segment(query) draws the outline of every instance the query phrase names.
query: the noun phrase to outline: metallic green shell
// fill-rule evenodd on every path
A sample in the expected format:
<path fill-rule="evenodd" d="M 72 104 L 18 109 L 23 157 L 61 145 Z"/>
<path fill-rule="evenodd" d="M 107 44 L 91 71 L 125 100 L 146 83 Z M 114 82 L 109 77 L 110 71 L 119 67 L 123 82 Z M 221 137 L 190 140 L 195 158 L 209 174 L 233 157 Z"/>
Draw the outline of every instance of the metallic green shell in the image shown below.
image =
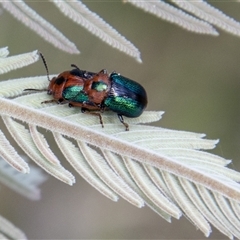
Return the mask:
<path fill-rule="evenodd" d="M 121 75 L 116 73 L 112 73 L 110 76 L 111 84 L 111 89 L 107 97 L 104 102 L 104 105 L 111 110 L 119 114 L 124 116 L 131 117 L 131 118 L 140 116 L 147 105 L 147 95 L 145 89 L 138 83 Z"/>
<path fill-rule="evenodd" d="M 83 86 L 79 85 L 74 85 L 76 86 L 72 86 L 65 88 L 64 89 L 62 93 L 62 97 L 67 100 L 74 102 L 82 103 L 88 101 L 89 99 L 87 95 L 81 90 L 83 90 Z"/>

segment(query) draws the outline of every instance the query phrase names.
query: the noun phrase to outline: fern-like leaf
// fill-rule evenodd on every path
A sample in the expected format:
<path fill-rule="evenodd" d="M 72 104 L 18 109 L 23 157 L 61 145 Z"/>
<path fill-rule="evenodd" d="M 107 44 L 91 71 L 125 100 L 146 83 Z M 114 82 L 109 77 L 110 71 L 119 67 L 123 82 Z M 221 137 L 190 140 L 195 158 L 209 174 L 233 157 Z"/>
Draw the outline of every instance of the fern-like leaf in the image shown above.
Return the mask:
<path fill-rule="evenodd" d="M 141 124 L 160 120 L 163 112 L 145 112 L 138 118 L 126 119 L 130 127 L 130 131 L 126 132 L 114 113 L 103 113 L 104 130 L 100 125 L 99 118 L 92 115 L 80 113 L 79 108 L 69 108 L 65 105 L 47 104 L 41 104 L 41 102 L 52 98 L 46 92 L 23 94 L 24 88 L 46 89 L 48 84 L 47 77 L 26 78 L 0 82 L 0 114 L 8 130 L 19 146 L 28 156 L 51 175 L 68 184 L 73 184 L 75 180 L 72 174 L 62 166 L 56 155 L 56 151 L 61 151 L 65 158 L 82 177 L 100 192 L 113 201 L 117 201 L 120 196 L 137 207 L 141 207 L 145 204 L 166 220 L 170 221 L 171 217 L 180 218 L 183 214 L 208 237 L 211 232 L 211 224 L 217 228 L 229 238 L 240 237 L 239 222 L 240 184 L 240 173 L 225 167 L 230 161 L 215 155 L 202 151 L 214 148 L 218 140 L 209 140 L 202 134 L 166 129 Z M 46 135 L 39 132 L 43 128 L 52 134 L 58 146 L 58 150 L 51 148 Z M 14 158 L 10 163 L 14 166 Z"/>
<path fill-rule="evenodd" d="M 15 56 L 11 57 L 7 57 L 9 53 L 7 48 L 6 47 L 4 48 L 0 48 L 0 74 L 6 73 L 12 70 L 24 67 L 37 61 L 39 58 L 38 52 L 36 51 L 31 52 Z"/>
<path fill-rule="evenodd" d="M 142 0 L 144 1 L 125 0 L 125 2 L 128 2 L 141 9 L 167 21 L 174 23 L 187 30 L 202 34 L 218 35 L 218 33 L 211 24 L 230 33 L 235 35 L 240 36 L 240 23 L 235 20 L 209 4 L 205 1 L 201 0 L 197 1 L 186 1 L 170 0 L 180 8 L 177 8 L 163 1 L 152 1 Z M 191 13 L 192 15 L 188 14 Z"/>
<path fill-rule="evenodd" d="M 84 27 L 89 31 L 111 46 L 135 58 L 138 62 L 142 62 L 140 56 L 140 51 L 129 41 L 124 37 L 119 34 L 116 30 L 107 23 L 95 13 L 91 12 L 84 4 L 79 1 L 63 1 L 51 0 L 59 9 L 65 15 L 78 24 Z"/>
<path fill-rule="evenodd" d="M 52 25 L 49 23 L 39 15 L 32 9 L 25 4 L 24 1 L 20 0 L 18 1 L 5 1 L 1 2 L 2 7 L 15 17 L 18 20 L 35 32 L 44 39 L 52 44 L 56 47 L 64 51 L 74 54 L 79 53 L 79 52 L 75 45 L 71 42 L 60 32 Z"/>
<path fill-rule="evenodd" d="M 70 2 L 66 1 L 51 1 L 58 7 L 60 11 L 72 20 L 77 23 L 84 27 L 89 31 L 111 46 L 135 58 L 137 61 L 141 62 L 140 53 L 138 49 L 129 41 L 125 37 L 121 36 L 118 32 L 95 13 L 91 12 L 86 6 L 79 1 Z M 56 47 L 62 50 L 76 55 L 79 51 L 74 44 L 70 41 L 60 32 L 52 25 L 39 15 L 24 2 L 25 1 L 19 0 L 21 1 L 13 1 L 1 2 L 3 8 L 13 15 L 16 19 L 20 21 L 44 39 L 52 44 Z"/>
<path fill-rule="evenodd" d="M 31 166 L 31 171 L 27 174 L 23 174 L 19 172 L 18 172 L 13 168 L 8 165 L 3 159 L 0 159 L 0 182 L 5 185 L 11 189 L 28 198 L 32 200 L 38 200 L 41 198 L 39 186 L 40 185 L 44 182 L 45 182 L 47 178 L 45 174 L 44 175 L 40 169 L 33 166 Z"/>
<path fill-rule="evenodd" d="M 180 26 L 187 30 L 202 34 L 219 35 L 212 25 L 216 26 L 238 36 L 240 35 L 240 23 L 229 17 L 220 11 L 204 1 L 191 2 L 187 1 L 171 1 L 180 8 L 175 7 L 170 4 L 163 1 L 149 1 L 145 0 L 141 1 L 125 0 L 123 2 L 128 2 L 141 9 L 167 21 L 171 22 Z M 63 1 L 51 0 L 59 9 L 62 13 L 78 24 L 84 27 L 93 34 L 111 46 L 135 58 L 139 62 L 141 62 L 140 51 L 129 41 L 95 13 L 91 11 L 80 1 Z M 52 44 L 56 47 L 72 54 L 77 54 L 79 51 L 74 44 L 53 26 L 27 5 L 23 0 L 16 1 L 10 0 L 12 1 L 4 1 L 0 2 L 3 8 L 28 27 L 44 39 Z M 190 15 L 188 12 L 196 16 Z M 186 11 L 185 13 L 182 9 Z"/>
<path fill-rule="evenodd" d="M 229 17 L 219 10 L 215 8 L 209 4 L 205 1 L 202 0 L 198 1 L 180 1 L 172 0 L 174 3 L 183 9 L 195 15 L 201 19 L 202 19 L 226 31 L 235 35 L 240 36 L 240 23 Z"/>
<path fill-rule="evenodd" d="M 217 31 L 209 24 L 194 17 L 171 5 L 160 0 L 161 1 L 149 1 L 145 0 L 141 1 L 127 0 L 124 2 L 128 2 L 141 9 L 167 21 L 171 22 L 178 25 L 186 30 L 202 34 L 218 35 Z"/>
<path fill-rule="evenodd" d="M 2 234 L 0 234 L 0 239 L 20 239 L 24 240 L 27 239 L 24 233 L 10 222 L 6 219 L 0 215 L 0 232 L 2 232 Z"/>

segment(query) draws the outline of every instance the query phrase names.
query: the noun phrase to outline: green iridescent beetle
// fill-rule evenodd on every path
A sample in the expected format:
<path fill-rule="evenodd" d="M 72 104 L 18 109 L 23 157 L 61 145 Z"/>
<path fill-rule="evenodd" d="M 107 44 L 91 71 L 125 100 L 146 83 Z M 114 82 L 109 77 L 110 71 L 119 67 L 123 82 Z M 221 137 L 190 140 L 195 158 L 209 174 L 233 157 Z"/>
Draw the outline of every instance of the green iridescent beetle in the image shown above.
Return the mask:
<path fill-rule="evenodd" d="M 147 105 L 147 95 L 145 89 L 138 83 L 119 74 L 114 72 L 109 75 L 106 70 L 102 70 L 98 73 L 90 72 L 79 69 L 76 65 L 72 64 L 73 69 L 69 71 L 65 71 L 50 80 L 47 65 L 43 55 L 39 53 L 44 63 L 49 81 L 47 92 L 47 94 L 52 95 L 54 99 L 41 102 L 44 103 L 54 102 L 61 103 L 68 103 L 71 108 L 72 106 L 81 107 L 81 112 L 86 112 L 86 110 L 91 114 L 99 116 L 103 128 L 102 118 L 100 113 L 107 109 L 117 113 L 120 122 L 124 124 L 126 131 L 130 130 L 128 124 L 123 121 L 123 116 L 134 118 L 140 116 L 146 107 Z M 37 91 L 37 89 L 24 89 L 27 90 L 33 90 Z"/>

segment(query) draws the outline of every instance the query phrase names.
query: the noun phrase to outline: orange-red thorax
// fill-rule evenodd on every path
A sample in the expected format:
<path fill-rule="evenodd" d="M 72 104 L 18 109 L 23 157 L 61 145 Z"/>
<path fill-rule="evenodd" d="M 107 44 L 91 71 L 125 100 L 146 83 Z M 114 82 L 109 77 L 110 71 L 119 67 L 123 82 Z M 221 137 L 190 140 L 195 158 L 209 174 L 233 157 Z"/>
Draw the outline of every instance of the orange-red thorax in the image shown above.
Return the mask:
<path fill-rule="evenodd" d="M 111 83 L 109 79 L 109 75 L 107 74 L 106 70 L 103 70 L 98 73 L 99 74 L 94 75 L 91 79 L 86 80 L 84 84 L 84 91 L 88 96 L 90 101 L 94 102 L 95 104 L 100 105 L 105 99 L 108 95 L 109 91 L 110 91 Z"/>
<path fill-rule="evenodd" d="M 76 85 L 80 85 L 83 86 L 85 81 L 84 79 L 78 76 L 74 75 L 71 74 L 70 71 L 66 71 L 56 76 L 58 77 L 53 77 L 50 81 L 47 91 L 48 94 L 53 96 L 54 99 L 58 100 L 62 99 L 62 94 L 64 89 L 70 86 Z"/>

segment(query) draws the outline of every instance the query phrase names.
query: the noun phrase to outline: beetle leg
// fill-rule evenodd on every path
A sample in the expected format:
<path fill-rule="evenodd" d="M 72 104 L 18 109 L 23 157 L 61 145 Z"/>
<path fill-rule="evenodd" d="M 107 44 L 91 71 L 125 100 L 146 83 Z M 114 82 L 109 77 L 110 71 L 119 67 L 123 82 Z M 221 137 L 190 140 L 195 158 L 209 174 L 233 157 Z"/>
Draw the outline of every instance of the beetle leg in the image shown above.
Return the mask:
<path fill-rule="evenodd" d="M 64 99 L 61 98 L 57 100 L 55 99 L 48 100 L 41 102 L 41 104 L 45 104 L 54 102 L 58 104 L 63 104 L 64 103 Z"/>
<path fill-rule="evenodd" d="M 129 125 L 128 124 L 124 122 L 123 116 L 120 114 L 118 114 L 118 117 L 121 123 L 125 126 L 125 130 L 128 131 L 129 131 Z"/>
<path fill-rule="evenodd" d="M 101 114 L 102 113 L 105 111 L 105 105 L 104 104 L 100 104 L 99 106 Z"/>
<path fill-rule="evenodd" d="M 81 112 L 84 113 L 88 110 L 89 112 L 89 110 L 85 108 L 81 108 Z"/>
<path fill-rule="evenodd" d="M 63 104 L 64 103 L 64 99 L 61 98 L 57 100 L 58 105 L 59 104 Z"/>
<path fill-rule="evenodd" d="M 104 127 L 101 114 L 97 112 L 92 112 L 90 111 L 86 108 L 81 108 L 81 112 L 84 113 L 85 113 L 97 116 L 99 117 L 100 123 L 102 126 L 103 129 Z"/>

